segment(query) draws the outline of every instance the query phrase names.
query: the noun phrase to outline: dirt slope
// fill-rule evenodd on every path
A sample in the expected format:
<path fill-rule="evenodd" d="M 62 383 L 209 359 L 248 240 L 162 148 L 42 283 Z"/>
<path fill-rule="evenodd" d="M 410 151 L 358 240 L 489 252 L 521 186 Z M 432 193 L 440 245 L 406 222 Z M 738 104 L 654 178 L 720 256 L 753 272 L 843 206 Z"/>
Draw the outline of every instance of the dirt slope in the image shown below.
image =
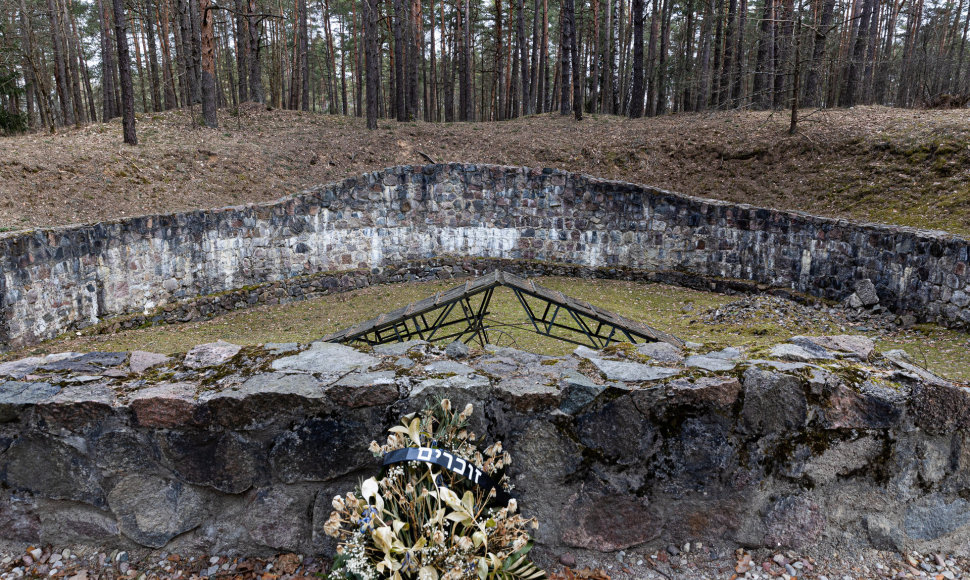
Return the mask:
<path fill-rule="evenodd" d="M 638 120 L 592 115 L 580 123 L 552 114 L 498 123 L 425 124 L 382 121 L 377 131 L 367 131 L 361 119 L 247 107 L 238 117 L 222 112 L 219 130 L 208 130 L 192 124 L 189 112 L 140 115 L 138 130 L 141 145 L 135 148 L 122 145 L 119 121 L 61 132 L 0 139 L 0 230 L 5 231 L 160 212 L 214 207 L 273 199 L 311 185 L 397 164 L 425 162 L 419 151 L 439 161 L 481 162 L 559 168 L 653 185 L 685 193 L 822 214 L 970 232 L 970 111 L 920 111 L 872 107 L 811 113 L 807 110 L 798 135 L 787 136 L 787 117 L 766 112 L 684 114 Z"/>

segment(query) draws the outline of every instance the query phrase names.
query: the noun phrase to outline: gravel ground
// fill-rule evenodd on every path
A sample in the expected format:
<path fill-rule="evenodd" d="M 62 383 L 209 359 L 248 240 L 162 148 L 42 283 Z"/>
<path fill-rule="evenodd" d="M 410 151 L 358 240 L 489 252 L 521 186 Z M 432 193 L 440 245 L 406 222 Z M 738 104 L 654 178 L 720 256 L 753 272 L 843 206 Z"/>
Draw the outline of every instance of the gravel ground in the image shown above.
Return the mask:
<path fill-rule="evenodd" d="M 540 556 L 539 563 L 545 565 L 553 580 L 587 580 L 666 579 L 691 580 L 724 579 L 780 579 L 857 580 L 883 578 L 925 578 L 948 580 L 970 578 L 970 560 L 942 554 L 897 553 L 868 551 L 851 557 L 841 557 L 838 553 L 814 557 L 788 551 L 724 551 L 698 544 L 669 547 L 660 551 L 621 551 L 611 555 L 565 552 L 551 564 Z M 329 560 L 290 553 L 268 558 L 212 556 L 186 557 L 165 552 L 98 551 L 90 548 L 22 547 L 5 546 L 0 555 L 0 579 L 29 578 L 66 578 L 72 580 L 174 578 L 196 579 L 209 578 L 279 580 L 326 577 Z"/>
<path fill-rule="evenodd" d="M 706 546 L 686 544 L 680 547 L 668 546 L 666 550 L 647 552 L 636 550 L 615 553 L 611 562 L 600 555 L 592 556 L 567 553 L 560 556 L 558 564 L 579 570 L 600 570 L 612 580 L 669 579 L 685 580 L 730 579 L 780 579 L 857 580 L 884 578 L 921 578 L 947 580 L 970 578 L 970 560 L 943 554 L 901 554 L 894 552 L 866 551 L 850 557 L 833 554 L 811 556 L 795 552 L 758 550 L 749 552 L 742 549 L 731 551 L 712 549 Z M 546 568 L 556 570 L 555 565 Z"/>

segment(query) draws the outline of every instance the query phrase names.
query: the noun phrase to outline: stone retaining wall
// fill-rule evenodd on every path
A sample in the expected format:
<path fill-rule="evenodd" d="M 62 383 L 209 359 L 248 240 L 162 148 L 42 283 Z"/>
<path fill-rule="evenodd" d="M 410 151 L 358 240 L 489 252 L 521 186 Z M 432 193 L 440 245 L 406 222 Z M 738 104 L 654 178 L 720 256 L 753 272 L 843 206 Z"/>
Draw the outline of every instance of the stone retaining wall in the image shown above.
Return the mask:
<path fill-rule="evenodd" d="M 624 268 L 591 268 L 583 266 L 539 261 L 444 256 L 427 260 L 410 261 L 388 267 L 321 273 L 296 277 L 168 303 L 151 311 L 113 317 L 109 323 L 85 328 L 83 334 L 107 334 L 135 328 L 203 320 L 260 304 L 283 304 L 360 289 L 373 285 L 420 281 L 421 282 L 479 276 L 493 270 L 503 270 L 528 278 L 543 276 L 616 279 L 639 282 L 678 285 L 706 291 L 736 294 L 768 293 L 804 302 L 813 299 L 809 296 L 775 288 L 769 288 L 750 281 L 701 277 L 673 271 L 649 271 Z"/>
<path fill-rule="evenodd" d="M 26 345 L 118 315 L 146 312 L 189 298 L 325 272 L 382 268 L 444 256 L 466 259 L 495 258 L 569 264 L 593 268 L 683 272 L 698 276 L 742 279 L 831 299 L 845 299 L 857 279 L 870 278 L 876 285 L 882 304 L 897 312 L 958 327 L 970 325 L 970 278 L 967 240 L 943 233 L 908 228 L 863 224 L 685 196 L 633 184 L 601 180 L 553 170 L 452 164 L 391 168 L 323 186 L 272 203 L 120 220 L 101 224 L 12 233 L 0 237 L 0 292 L 3 296 L 0 339 L 8 347 Z"/>
<path fill-rule="evenodd" d="M 457 361 L 421 341 L 377 347 L 370 354 L 332 343 L 241 348 L 227 343 L 200 345 L 182 356 L 147 353 L 64 353 L 0 363 L 0 540 L 36 545 L 93 545 L 119 549 L 154 548 L 185 553 L 271 554 L 280 551 L 332 555 L 333 543 L 321 533 L 333 498 L 379 472 L 379 462 L 367 449 L 404 415 L 445 396 L 458 408 L 475 403 L 472 428 L 488 444 L 500 438 L 513 457 L 510 474 L 521 509 L 540 520 L 536 541 L 552 553 L 579 548 L 599 552 L 702 541 L 706 545 L 853 551 L 866 548 L 970 555 L 970 389 L 949 384 L 904 360 L 874 355 L 872 342 L 863 337 L 802 337 L 762 351 L 683 352 L 663 342 L 641 345 L 638 351 L 578 349 L 571 357 L 547 357 L 506 348 L 472 352 Z"/>

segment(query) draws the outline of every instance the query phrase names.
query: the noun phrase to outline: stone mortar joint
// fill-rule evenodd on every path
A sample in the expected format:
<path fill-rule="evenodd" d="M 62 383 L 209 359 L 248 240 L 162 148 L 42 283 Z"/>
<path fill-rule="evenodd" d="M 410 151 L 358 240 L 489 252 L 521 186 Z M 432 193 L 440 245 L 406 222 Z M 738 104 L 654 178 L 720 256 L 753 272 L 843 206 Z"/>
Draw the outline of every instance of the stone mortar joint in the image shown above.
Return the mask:
<path fill-rule="evenodd" d="M 645 277 L 660 273 L 690 283 L 698 278 L 746 280 L 765 288 L 779 288 L 840 302 L 851 297 L 860 281 L 871 280 L 871 298 L 897 316 L 962 328 L 970 326 L 969 241 L 943 232 L 858 223 L 681 195 L 641 185 L 603 180 L 556 170 L 453 163 L 389 168 L 318 187 L 269 203 L 124 219 L 99 224 L 0 234 L 0 345 L 10 348 L 31 344 L 123 315 L 127 324 L 199 319 L 258 302 L 279 303 L 398 277 L 397 271 L 424 262 L 431 270 L 415 274 L 425 280 L 448 268 L 477 269 L 470 262 L 494 259 L 553 268 L 586 270 L 618 277 Z"/>
<path fill-rule="evenodd" d="M 478 406 L 473 429 L 487 439 L 502 439 L 515 460 L 510 470 L 521 508 L 541 521 L 536 540 L 545 550 L 582 549 L 600 552 L 701 541 L 707 544 L 850 550 L 868 548 L 970 553 L 970 389 L 935 377 L 897 351 L 878 356 L 865 336 L 801 337 L 764 349 L 681 350 L 665 343 L 614 346 L 598 351 L 580 347 L 570 356 L 550 357 L 507 348 L 450 349 L 460 360 L 421 340 L 360 350 L 333 343 L 238 345 L 218 341 L 172 356 L 143 352 L 60 353 L 0 363 L 0 535 L 4 540 L 34 544 L 85 544 L 121 549 L 156 548 L 187 553 L 271 554 L 279 551 L 330 554 L 334 547 L 322 532 L 333 498 L 379 470 L 367 447 L 402 416 L 441 396 Z"/>

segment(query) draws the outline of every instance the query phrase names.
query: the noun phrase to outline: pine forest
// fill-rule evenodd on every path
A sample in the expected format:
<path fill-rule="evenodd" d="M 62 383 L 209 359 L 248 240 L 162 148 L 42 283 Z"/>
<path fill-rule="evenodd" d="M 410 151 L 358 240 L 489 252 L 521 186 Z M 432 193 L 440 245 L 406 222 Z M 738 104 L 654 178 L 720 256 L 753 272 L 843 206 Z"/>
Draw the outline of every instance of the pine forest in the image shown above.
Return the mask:
<path fill-rule="evenodd" d="M 604 114 L 638 117 L 681 112 L 736 108 L 790 111 L 794 118 L 798 109 L 877 104 L 902 107 L 965 105 L 970 91 L 970 52 L 967 48 L 970 5 L 966 0 L 431 0 L 273 0 L 0 0 L 0 128 L 2 132 L 49 131 L 122 117 L 126 142 L 136 143 L 134 114 L 193 107 L 199 123 L 213 127 L 245 103 L 259 103 L 269 107 L 365 117 L 373 128 L 381 118 L 435 122 L 496 121 L 547 111 L 565 115 Z"/>

